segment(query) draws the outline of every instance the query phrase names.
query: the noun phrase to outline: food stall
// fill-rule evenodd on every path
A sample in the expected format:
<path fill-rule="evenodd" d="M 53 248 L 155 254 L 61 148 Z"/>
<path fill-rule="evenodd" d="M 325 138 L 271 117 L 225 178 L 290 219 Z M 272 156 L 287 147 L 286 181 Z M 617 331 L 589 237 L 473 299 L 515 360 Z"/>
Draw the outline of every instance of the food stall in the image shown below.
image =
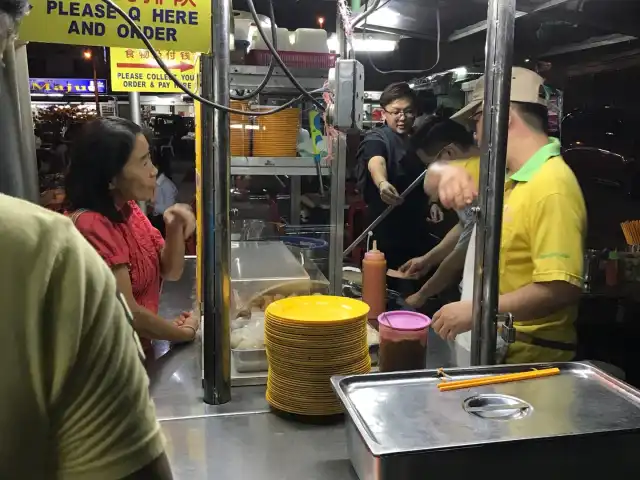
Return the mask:
<path fill-rule="evenodd" d="M 549 466 L 583 474 L 593 469 L 602 449 L 615 456 L 614 469 L 627 468 L 635 460 L 623 457 L 625 440 L 610 432 L 621 431 L 620 416 L 626 418 L 623 430 L 634 439 L 638 429 L 638 392 L 589 364 L 563 364 L 559 375 L 548 381 L 514 383 L 494 391 L 492 395 L 470 395 L 467 389 L 446 398 L 434 388 L 442 373 L 453 380 L 521 372 L 523 367 L 488 366 L 457 370 L 449 344 L 428 331 L 427 371 L 334 378 L 333 386 L 347 413 L 346 422 L 333 418 L 302 418 L 280 413 L 265 399 L 265 376 L 260 334 L 251 331 L 251 321 L 263 322 L 265 305 L 290 295 L 324 293 L 342 294 L 342 239 L 345 157 L 341 135 L 335 139 L 334 156 L 329 167 L 332 178 L 332 226 L 329 276 L 316 276 L 318 270 L 296 259 L 296 253 L 277 242 L 256 244 L 233 240 L 226 195 L 234 164 L 219 160 L 229 157 L 228 115 L 216 110 L 214 123 L 204 119 L 203 134 L 218 139 L 213 148 L 204 144 L 202 180 L 204 215 L 210 223 L 204 230 L 203 296 L 204 316 L 202 343 L 171 349 L 150 366 L 152 391 L 165 433 L 175 474 L 179 478 L 349 479 L 414 478 L 416 470 L 428 467 L 430 472 L 467 475 L 470 460 L 485 474 L 502 467 L 515 468 Z M 511 69 L 511 43 L 515 18 L 548 7 L 537 2 L 519 2 L 517 13 L 514 1 L 489 1 L 489 22 L 474 25 L 475 33 L 488 28 L 488 44 L 500 46 L 488 52 L 490 96 L 485 126 L 494 146 L 504 137 L 505 94 L 508 90 L 503 73 Z M 486 276 L 478 278 L 485 308 L 476 312 L 475 365 L 489 364 L 497 295 L 497 230 L 500 225 L 501 199 L 483 197 L 481 201 L 485 230 L 494 232 L 481 241 L 484 246 L 478 260 L 484 264 Z M 161 307 L 168 318 L 189 307 L 196 294 L 194 257 L 182 282 L 167 285 Z M 483 172 L 483 182 L 499 193 L 503 179 L 497 172 L 504 169 L 504 151 L 490 151 L 491 168 Z M 230 61 L 224 54 L 227 34 L 222 27 L 214 43 L 224 50 L 214 60 L 205 58 L 202 64 L 216 72 L 214 80 L 225 77 Z M 228 84 L 208 85 L 204 79 L 203 92 L 221 104 L 228 100 Z M 382 5 L 391 10 L 416 13 L 413 2 L 397 0 Z M 228 2 L 215 2 L 216 24 L 223 25 Z M 594 433 L 606 433 L 611 445 L 623 446 L 606 448 Z M 525 442 L 530 446 L 531 455 L 514 450 Z M 553 453 L 559 448 L 574 453 L 560 457 Z M 435 12 L 427 7 L 422 20 Z M 462 28 L 451 41 L 465 36 Z M 370 2 L 373 11 L 381 2 Z M 269 249 L 270 254 L 260 254 L 262 248 Z"/>
<path fill-rule="evenodd" d="M 331 226 L 328 276 L 307 258 L 279 241 L 257 242 L 232 238 L 229 190 L 233 169 L 243 167 L 230 160 L 230 114 L 220 109 L 203 109 L 199 137 L 202 142 L 200 180 L 202 253 L 188 260 L 181 281 L 165 283 L 159 312 L 165 319 L 194 308 L 203 312 L 202 340 L 182 347 L 157 343 L 155 357 L 148 360 L 150 389 L 164 433 L 175 479 L 246 478 L 273 480 L 411 479 L 424 473 L 462 476 L 516 471 L 527 478 L 549 466 L 564 476 L 589 475 L 607 458 L 607 472 L 624 475 L 639 462 L 629 452 L 640 431 L 640 396 L 636 390 L 587 363 L 560 364 L 552 377 L 482 389 L 460 381 L 481 382 L 496 374 L 521 375 L 526 370 L 548 371 L 548 365 L 494 367 L 490 359 L 495 348 L 495 321 L 497 294 L 497 266 L 504 172 L 504 142 L 513 34 L 515 18 L 547 14 L 568 1 L 521 1 L 497 0 L 485 1 L 430 2 L 406 0 L 373 0 L 352 15 L 340 8 L 341 81 L 334 83 L 333 124 L 337 132 L 330 165 L 324 166 L 331 174 Z M 363 70 L 349 55 L 347 36 L 369 16 L 375 27 L 430 41 L 432 20 L 443 16 L 448 46 L 487 30 L 487 89 L 484 144 L 495 146 L 487 152 L 482 174 L 481 229 L 477 260 L 476 299 L 481 306 L 474 314 L 474 368 L 457 370 L 449 344 L 427 329 L 426 370 L 333 377 L 331 385 L 346 414 L 342 417 L 320 415 L 301 417 L 280 413 L 266 397 L 263 349 L 251 323 L 275 321 L 264 308 L 291 295 L 343 294 L 343 239 L 346 155 L 345 133 L 361 127 L 359 97 Z M 231 0 L 212 1 L 215 28 L 212 55 L 203 57 L 203 97 L 225 107 L 229 105 Z M 404 307 L 396 298 L 388 298 L 389 310 Z M 276 161 L 263 161 L 261 169 L 281 168 Z M 368 329 L 353 334 L 366 343 Z M 451 392 L 436 386 L 444 380 L 453 388 Z M 7 163 L 4 149 L 0 147 L 0 164 Z M 473 46 L 486 45 L 475 38 L 468 38 Z M 313 164 L 305 162 L 296 168 L 313 169 Z M 288 392 L 300 399 L 295 384 Z M 298 379 L 306 372 L 301 363 Z M 438 20 L 437 41 L 442 37 Z M 195 273 L 200 266 L 202 279 Z"/>

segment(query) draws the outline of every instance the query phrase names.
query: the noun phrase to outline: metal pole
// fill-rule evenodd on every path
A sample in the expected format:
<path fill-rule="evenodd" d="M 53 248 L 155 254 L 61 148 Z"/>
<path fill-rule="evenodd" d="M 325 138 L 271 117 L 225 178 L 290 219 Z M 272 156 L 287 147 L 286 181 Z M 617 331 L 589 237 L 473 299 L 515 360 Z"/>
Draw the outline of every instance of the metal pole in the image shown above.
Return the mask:
<path fill-rule="evenodd" d="M 25 183 L 21 161 L 21 126 L 18 120 L 20 112 L 15 74 L 15 58 L 14 43 L 11 38 L 5 45 L 0 37 L 0 45 L 5 47 L 4 52 L 0 52 L 0 140 L 0 178 L 0 193 L 22 198 L 26 198 Z"/>
<path fill-rule="evenodd" d="M 345 186 L 346 168 L 346 139 L 340 133 L 333 141 L 335 155 L 331 163 L 331 199 L 330 222 L 331 228 L 329 254 L 329 270 L 330 292 L 334 295 L 342 295 L 342 273 L 343 259 L 344 225 Z M 346 36 L 343 29 L 341 16 L 338 10 L 337 17 L 337 26 L 338 54 L 344 59 L 347 52 Z"/>
<path fill-rule="evenodd" d="M 130 120 L 139 125 L 142 125 L 141 109 L 140 104 L 140 92 L 130 92 L 128 95 L 129 99 L 130 109 Z"/>
<path fill-rule="evenodd" d="M 339 10 L 338 10 L 337 14 L 336 23 L 336 36 L 338 43 L 338 48 L 337 55 L 341 58 L 346 58 L 347 53 L 348 49 L 347 44 L 347 39 L 342 21 L 343 20 Z"/>
<path fill-rule="evenodd" d="M 15 43 L 15 55 L 14 59 L 16 86 L 22 137 L 21 144 L 22 150 L 21 161 L 24 186 L 24 198 L 35 203 L 39 203 L 39 190 L 34 128 L 33 118 L 31 108 L 31 97 L 29 83 L 29 75 L 26 43 Z"/>
<path fill-rule="evenodd" d="M 142 121 L 140 103 L 140 92 L 129 92 L 128 97 L 129 97 L 130 115 L 130 120 L 138 125 L 142 126 Z M 142 201 L 137 203 L 143 212 L 147 213 L 147 202 Z"/>
<path fill-rule="evenodd" d="M 334 150 L 335 154 L 331 164 L 331 198 L 330 223 L 331 227 L 330 240 L 329 263 L 329 271 L 330 291 L 332 295 L 341 295 L 342 287 L 343 250 L 344 238 L 344 217 L 345 195 L 346 161 L 346 138 L 340 133 L 334 140 Z"/>
<path fill-rule="evenodd" d="M 95 99 L 96 111 L 97 116 L 101 116 L 100 104 L 99 93 L 98 83 L 97 68 L 95 50 L 91 56 L 93 71 L 94 95 Z"/>
<path fill-rule="evenodd" d="M 489 365 L 495 363 L 495 358 L 499 289 L 499 261 L 506 157 L 510 100 L 512 61 L 516 0 L 490 0 L 488 10 L 488 25 L 486 43 L 485 86 L 480 177 L 479 216 L 476 243 L 475 274 L 473 296 L 473 323 L 471 353 L 471 365 Z"/>
<path fill-rule="evenodd" d="M 204 142 L 213 141 L 214 170 L 213 181 L 214 185 L 213 204 L 207 200 L 204 205 L 204 214 L 206 221 L 205 234 L 213 234 L 215 268 L 213 285 L 206 280 L 206 275 L 213 273 L 205 269 L 205 337 L 205 384 L 204 401 L 211 404 L 225 404 L 231 399 L 230 342 L 230 221 L 229 213 L 230 201 L 230 124 L 229 114 L 220 110 L 215 110 L 213 116 L 213 136 L 204 135 Z M 213 89 L 215 102 L 229 107 L 230 99 L 230 22 L 232 15 L 231 0 L 212 0 L 213 19 L 213 72 Z M 207 301 L 211 301 L 211 293 L 213 293 L 213 318 L 207 319 Z M 208 233 L 211 214 L 214 216 L 214 230 Z M 205 256 L 206 268 L 210 263 L 206 256 L 211 247 L 205 243 Z"/>

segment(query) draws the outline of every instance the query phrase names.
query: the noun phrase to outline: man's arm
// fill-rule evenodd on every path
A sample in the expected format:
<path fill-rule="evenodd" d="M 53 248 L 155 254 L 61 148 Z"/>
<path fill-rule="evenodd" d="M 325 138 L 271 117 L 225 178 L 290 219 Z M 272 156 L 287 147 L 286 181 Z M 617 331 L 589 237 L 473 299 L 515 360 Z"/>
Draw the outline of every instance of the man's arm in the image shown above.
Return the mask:
<path fill-rule="evenodd" d="M 384 157 L 378 155 L 374 156 L 368 160 L 367 167 L 372 179 L 373 183 L 379 188 L 381 183 L 387 181 L 388 178 L 386 165 L 386 161 Z"/>
<path fill-rule="evenodd" d="M 58 245 L 55 263 L 47 288 L 45 311 L 49 312 L 48 324 L 55 325 L 50 334 L 46 366 L 50 380 L 49 414 L 59 478 L 63 480 L 94 480 L 126 478 L 137 480 L 170 480 L 172 476 L 167 464 L 161 432 L 149 394 L 148 378 L 140 359 L 139 343 L 129 320 L 130 316 L 124 302 L 117 292 L 114 278 L 106 264 L 68 221 L 56 233 Z"/>
<path fill-rule="evenodd" d="M 552 314 L 564 308 L 575 304 L 579 301 L 581 294 L 581 289 L 578 287 L 565 281 L 554 281 L 550 282 L 533 283 L 525 286 L 513 292 L 499 296 L 499 313 L 511 313 L 518 322 L 524 322 L 542 318 Z"/>
<path fill-rule="evenodd" d="M 577 304 L 581 295 L 583 260 L 583 242 L 585 226 L 584 209 L 572 198 L 566 195 L 557 193 L 546 196 L 535 205 L 530 220 L 531 244 L 534 267 L 532 283 L 512 292 L 499 296 L 499 312 L 504 313 L 511 313 L 517 321 L 522 322 L 542 318 L 566 307 Z"/>
<path fill-rule="evenodd" d="M 442 172 L 446 165 L 446 162 L 433 162 L 427 169 L 427 174 L 425 175 L 423 187 L 425 192 L 433 202 L 438 199 L 438 191 L 441 178 Z"/>
<path fill-rule="evenodd" d="M 445 208 L 460 209 L 464 208 L 471 204 L 478 194 L 478 189 L 477 182 L 470 173 L 463 167 L 456 164 L 456 162 L 435 162 L 428 167 L 428 171 L 424 181 L 424 189 L 428 196 L 433 200 L 438 200 Z"/>
<path fill-rule="evenodd" d="M 420 289 L 419 294 L 422 298 L 427 299 L 435 296 L 439 294 L 454 283 L 459 277 L 464 267 L 464 263 L 466 254 L 466 250 L 457 248 L 452 250 L 448 256 L 444 259 L 432 276 Z"/>
<path fill-rule="evenodd" d="M 429 251 L 426 255 L 429 259 L 429 264 L 434 265 L 441 264 L 454 250 L 458 242 L 463 231 L 463 227 L 458 222 L 433 249 Z"/>

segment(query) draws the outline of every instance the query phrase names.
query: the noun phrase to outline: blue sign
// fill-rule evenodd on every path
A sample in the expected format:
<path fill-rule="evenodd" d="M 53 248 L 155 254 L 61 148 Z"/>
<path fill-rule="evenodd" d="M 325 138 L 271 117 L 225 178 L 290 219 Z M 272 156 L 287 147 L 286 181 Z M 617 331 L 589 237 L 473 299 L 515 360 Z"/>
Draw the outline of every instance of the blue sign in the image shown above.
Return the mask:
<path fill-rule="evenodd" d="M 33 94 L 58 94 L 71 95 L 94 94 L 95 91 L 93 79 L 48 78 L 30 78 L 30 92 Z M 102 79 L 97 79 L 98 93 L 102 94 L 106 93 L 106 80 Z"/>

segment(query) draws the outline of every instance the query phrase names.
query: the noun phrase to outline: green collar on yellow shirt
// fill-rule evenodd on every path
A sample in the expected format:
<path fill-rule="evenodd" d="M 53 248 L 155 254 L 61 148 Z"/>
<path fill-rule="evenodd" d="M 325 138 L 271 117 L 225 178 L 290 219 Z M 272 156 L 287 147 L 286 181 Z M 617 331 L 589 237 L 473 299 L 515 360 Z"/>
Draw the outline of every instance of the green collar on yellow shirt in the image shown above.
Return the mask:
<path fill-rule="evenodd" d="M 528 182 L 533 176 L 549 158 L 555 157 L 561 155 L 561 147 L 559 139 L 551 137 L 550 136 L 548 144 L 540 148 L 520 169 L 509 177 L 512 180 L 519 182 Z"/>

